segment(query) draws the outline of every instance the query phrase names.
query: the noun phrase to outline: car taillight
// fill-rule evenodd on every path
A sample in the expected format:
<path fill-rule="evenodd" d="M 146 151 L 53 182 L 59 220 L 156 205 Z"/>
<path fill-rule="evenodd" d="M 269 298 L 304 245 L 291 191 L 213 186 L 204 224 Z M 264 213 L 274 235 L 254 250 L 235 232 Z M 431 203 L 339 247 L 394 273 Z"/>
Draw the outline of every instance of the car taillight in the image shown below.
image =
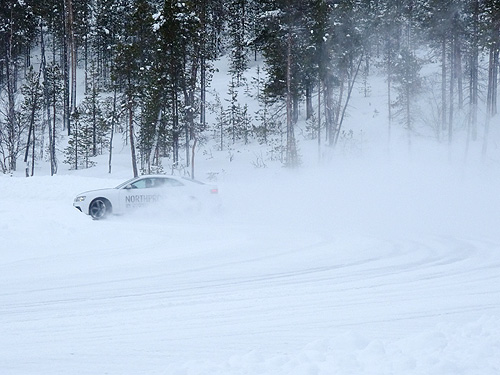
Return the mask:
<path fill-rule="evenodd" d="M 210 188 L 210 193 L 213 194 L 218 194 L 218 188 L 212 188 L 211 190 Z"/>

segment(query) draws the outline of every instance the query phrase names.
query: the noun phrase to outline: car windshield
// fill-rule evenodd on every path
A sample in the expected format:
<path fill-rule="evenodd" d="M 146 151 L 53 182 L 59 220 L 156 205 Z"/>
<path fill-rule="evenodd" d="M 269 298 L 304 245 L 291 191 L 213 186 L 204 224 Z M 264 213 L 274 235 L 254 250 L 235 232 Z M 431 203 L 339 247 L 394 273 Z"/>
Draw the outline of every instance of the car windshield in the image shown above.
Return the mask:
<path fill-rule="evenodd" d="M 166 177 L 153 177 L 149 178 L 141 177 L 136 177 L 138 178 L 133 178 L 126 181 L 115 187 L 115 189 L 122 189 L 130 185 L 134 188 L 153 188 L 166 187 L 183 186 L 183 183 L 175 179 Z"/>
<path fill-rule="evenodd" d="M 120 189 L 128 185 L 132 182 L 136 180 L 138 178 L 134 178 L 130 179 L 126 181 L 115 187 L 115 189 Z"/>

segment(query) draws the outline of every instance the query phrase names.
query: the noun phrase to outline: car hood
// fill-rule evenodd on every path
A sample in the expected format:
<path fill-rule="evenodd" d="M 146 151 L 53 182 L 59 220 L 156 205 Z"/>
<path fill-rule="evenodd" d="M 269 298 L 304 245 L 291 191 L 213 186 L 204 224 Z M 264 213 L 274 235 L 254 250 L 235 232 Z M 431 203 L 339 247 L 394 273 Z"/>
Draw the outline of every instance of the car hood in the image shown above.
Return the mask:
<path fill-rule="evenodd" d="M 105 188 L 101 189 L 97 189 L 95 190 L 85 191 L 83 192 L 78 194 L 77 196 L 87 195 L 94 194 L 101 192 L 108 191 L 112 191 L 117 190 L 114 188 Z"/>

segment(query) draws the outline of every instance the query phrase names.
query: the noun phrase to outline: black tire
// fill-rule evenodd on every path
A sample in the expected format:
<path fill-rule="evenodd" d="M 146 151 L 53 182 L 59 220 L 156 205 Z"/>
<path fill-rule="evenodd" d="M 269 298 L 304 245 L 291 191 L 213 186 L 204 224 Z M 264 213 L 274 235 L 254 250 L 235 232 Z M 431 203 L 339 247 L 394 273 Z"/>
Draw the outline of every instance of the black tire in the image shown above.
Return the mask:
<path fill-rule="evenodd" d="M 103 198 L 96 198 L 90 203 L 89 208 L 89 214 L 94 220 L 98 220 L 103 219 L 111 212 L 111 208 L 112 208 L 110 203 L 107 199 Z"/>

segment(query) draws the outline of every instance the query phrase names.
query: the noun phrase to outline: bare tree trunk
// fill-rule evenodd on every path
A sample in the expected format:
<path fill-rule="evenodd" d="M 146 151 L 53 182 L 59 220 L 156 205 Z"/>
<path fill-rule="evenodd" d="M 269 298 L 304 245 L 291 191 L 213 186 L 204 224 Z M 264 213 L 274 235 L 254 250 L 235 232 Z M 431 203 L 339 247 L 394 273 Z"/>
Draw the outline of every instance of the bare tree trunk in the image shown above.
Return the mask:
<path fill-rule="evenodd" d="M 346 73 L 344 71 L 341 73 L 340 82 L 339 96 L 334 110 L 333 119 L 332 133 L 329 139 L 329 146 L 333 146 L 338 138 L 337 134 L 340 132 L 339 125 L 340 113 L 341 111 L 344 92 L 345 80 Z"/>
<path fill-rule="evenodd" d="M 189 121 L 190 123 L 189 119 L 185 126 L 185 136 L 184 134 L 185 140 L 185 149 L 186 167 L 189 167 L 190 165 L 190 126 Z"/>
<path fill-rule="evenodd" d="M 299 100 L 298 95 L 294 94 L 292 96 L 292 120 L 293 124 L 296 124 L 298 122 L 299 112 Z"/>
<path fill-rule="evenodd" d="M 446 117 L 447 111 L 447 79 L 446 56 L 446 39 L 447 38 L 443 37 L 441 45 L 442 61 L 441 73 L 442 83 L 441 92 L 442 98 L 441 103 L 442 101 L 441 116 L 441 129 L 444 131 L 447 127 L 447 115 Z"/>
<path fill-rule="evenodd" d="M 205 129 L 206 121 L 206 60 L 204 56 L 201 57 L 200 76 L 200 81 L 201 86 L 200 91 L 201 89 L 200 96 L 200 122 L 202 126 L 203 129 Z"/>
<path fill-rule="evenodd" d="M 52 175 L 57 173 L 57 169 L 56 146 L 56 121 L 57 119 L 56 112 L 57 94 L 55 89 L 53 89 L 52 98 L 52 114 L 53 118 L 52 121 L 52 140 L 50 152 L 51 154 L 51 173 Z M 49 108 L 48 113 L 50 113 L 50 109 Z"/>
<path fill-rule="evenodd" d="M 87 94 L 88 84 L 88 38 L 85 38 L 84 43 L 84 85 L 85 89 L 84 94 Z M 100 53 L 101 52 L 97 51 L 95 56 L 93 56 L 93 70 L 99 74 L 101 73 L 99 70 L 99 57 Z M 93 71 L 91 75 L 95 74 Z"/>
<path fill-rule="evenodd" d="M 8 169 L 15 172 L 17 163 L 16 159 L 17 157 L 16 142 L 16 130 L 17 124 L 15 110 L 15 92 L 16 82 L 15 67 L 16 63 L 12 56 L 13 40 L 13 21 L 11 24 L 6 54 L 6 78 L 7 84 L 8 106 L 7 115 L 8 137 L 7 141 L 8 159 Z M 13 17 L 11 13 L 11 20 Z"/>
<path fill-rule="evenodd" d="M 77 48 L 75 39 L 74 34 L 73 5 L 72 0 L 66 0 L 67 4 L 67 8 L 68 26 L 69 36 L 68 41 L 70 53 L 71 67 L 71 113 L 76 109 L 76 84 L 77 62 Z"/>
<path fill-rule="evenodd" d="M 413 124 L 412 123 L 411 110 L 411 106 L 410 102 L 411 96 L 410 89 L 409 85 L 406 85 L 405 96 L 406 94 L 406 105 L 405 112 L 406 110 L 407 128 L 408 144 L 408 148 L 411 149 L 411 136 Z"/>
<path fill-rule="evenodd" d="M 296 167 L 298 163 L 297 156 L 296 144 L 294 134 L 294 128 L 292 108 L 292 101 L 293 99 L 291 89 L 291 69 L 292 59 L 291 55 L 292 35 L 291 30 L 288 31 L 287 46 L 287 94 L 286 99 L 287 121 L 287 139 L 286 160 L 287 166 L 292 167 Z"/>
<path fill-rule="evenodd" d="M 360 69 L 362 61 L 363 61 L 363 56 L 360 56 L 360 58 L 357 66 L 354 72 L 352 79 L 349 83 L 348 91 L 347 95 L 346 100 L 343 107 L 335 138 L 335 144 L 337 143 L 345 115 L 350 99 L 354 85 Z"/>
<path fill-rule="evenodd" d="M 194 139 L 194 141 L 192 146 L 191 163 L 191 178 L 194 179 L 195 179 L 195 152 L 198 139 L 197 138 L 195 134 Z"/>
<path fill-rule="evenodd" d="M 318 112 L 317 110 L 318 116 L 317 114 L 318 120 L 317 129 L 318 145 L 318 149 L 319 157 L 321 157 L 320 153 L 321 151 L 321 79 L 319 79 L 318 82 Z"/>
<path fill-rule="evenodd" d="M 492 84 L 491 107 L 491 115 L 492 117 L 496 115 L 497 113 L 497 104 L 498 82 L 498 76 L 499 60 L 499 56 L 498 43 L 495 49 L 494 48 L 493 57 L 492 78 L 491 80 Z"/>
<path fill-rule="evenodd" d="M 327 78 L 326 77 L 324 87 L 324 101 L 325 123 L 325 137 L 326 143 L 327 141 L 330 146 L 333 142 L 334 132 L 334 123 L 333 95 L 332 83 L 331 79 Z"/>
<path fill-rule="evenodd" d="M 35 86 L 33 89 L 32 106 L 31 110 L 28 137 L 26 147 L 24 162 L 27 163 L 28 161 L 29 147 L 32 141 L 32 165 L 31 176 L 33 176 L 34 172 L 35 148 L 35 116 L 38 103 L 38 92 L 40 84 L 40 78 L 44 64 L 40 64 L 39 72 L 38 73 Z M 29 177 L 27 170 L 26 172 L 26 177 Z"/>
<path fill-rule="evenodd" d="M 129 133 L 131 153 L 131 159 L 134 178 L 138 176 L 137 160 L 135 146 L 135 140 L 134 123 L 133 119 L 134 115 L 134 102 L 133 93 L 129 91 L 128 97 L 128 101 L 127 106 L 128 104 L 129 126 Z M 130 74 L 128 80 L 128 86 L 129 90 L 132 90 L 132 84 Z"/>
<path fill-rule="evenodd" d="M 489 63 L 488 80 L 487 103 L 487 112 L 492 118 L 497 112 L 497 91 L 498 81 L 499 52 L 496 46 L 490 46 Z"/>
<path fill-rule="evenodd" d="M 455 63 L 456 65 L 455 56 L 455 37 L 450 42 L 451 57 L 450 62 L 450 76 L 449 99 L 449 113 L 448 136 L 448 143 L 450 144 L 452 143 L 453 133 L 454 109 L 454 98 L 455 76 Z"/>
<path fill-rule="evenodd" d="M 194 121 L 195 123 L 195 117 L 194 115 L 195 111 L 194 106 L 195 96 L 194 98 L 195 93 L 199 66 L 197 57 L 193 57 L 193 60 L 190 69 L 190 74 L 187 81 L 183 83 L 185 102 L 187 110 L 187 114 L 185 134 L 185 140 L 186 144 L 185 148 L 186 154 L 186 166 L 190 166 L 190 142 L 192 136 L 196 139 L 195 133 L 196 131 Z M 194 149 L 191 149 L 191 153 L 194 154 Z M 183 65 L 188 66 L 187 61 Z"/>
<path fill-rule="evenodd" d="M 458 110 L 462 110 L 464 105 L 463 90 L 463 80 L 462 59 L 462 55 L 460 35 L 456 35 L 455 48 L 455 55 L 456 53 L 455 62 L 455 76 L 457 81 L 458 101 Z"/>
<path fill-rule="evenodd" d="M 491 118 L 496 114 L 497 108 L 496 110 L 497 83 L 498 77 L 499 53 L 498 49 L 496 45 L 492 45 L 490 48 L 489 69 L 489 73 L 487 99 L 486 121 L 485 126 L 483 142 L 482 153 L 483 159 L 486 157 L 487 151 L 489 133 L 490 123 Z"/>
<path fill-rule="evenodd" d="M 111 131 L 109 145 L 109 152 L 108 169 L 108 173 L 112 173 L 112 161 L 113 143 L 115 126 L 116 112 L 117 92 L 117 88 L 115 84 L 114 86 L 113 103 L 112 115 L 111 124 Z"/>
<path fill-rule="evenodd" d="M 95 82 L 95 75 L 93 71 L 92 73 L 92 156 L 97 156 L 98 152 L 97 147 L 97 102 L 96 104 L 97 98 L 97 82 Z"/>
<path fill-rule="evenodd" d="M 129 103 L 129 133 L 131 152 L 131 159 L 134 177 L 138 176 L 137 162 L 135 146 L 134 135 L 133 114 L 133 107 L 131 103 Z"/>
<path fill-rule="evenodd" d="M 392 110 L 392 99 L 391 95 L 392 81 L 392 67 L 393 63 L 392 58 L 392 44 L 390 36 L 387 41 L 387 57 L 386 61 L 387 67 L 387 98 L 388 130 L 387 139 L 388 143 L 388 147 L 390 147 L 392 132 L 392 117 L 393 119 Z"/>
<path fill-rule="evenodd" d="M 173 162 L 173 166 L 176 167 L 179 161 L 179 132 L 178 103 L 176 90 L 178 85 L 173 85 L 171 97 L 172 97 L 172 136 Z"/>
<path fill-rule="evenodd" d="M 306 88 L 306 120 L 309 120 L 313 114 L 312 96 L 312 92 L 311 85 L 308 84 Z"/>
<path fill-rule="evenodd" d="M 478 105 L 478 88 L 479 44 L 479 0 L 475 0 L 474 5 L 473 18 L 473 38 L 471 59 L 470 66 L 470 111 L 469 120 L 470 136 L 474 142 L 477 138 L 477 127 Z"/>
<path fill-rule="evenodd" d="M 75 148 L 75 153 L 74 151 L 75 159 L 75 170 L 79 169 L 78 168 L 79 163 L 78 158 L 79 160 L 78 153 L 79 125 L 78 118 L 77 120 L 78 115 L 75 111 L 73 114 L 74 120 L 74 128 Z"/>
<path fill-rule="evenodd" d="M 62 45 L 62 55 L 61 57 L 62 61 L 64 86 L 63 111 L 63 129 L 67 130 L 68 137 L 71 133 L 71 124 L 70 101 L 70 89 L 69 56 L 68 52 L 69 38 L 69 28 L 68 13 L 67 4 L 66 0 L 63 3 L 63 8 L 62 21 L 64 25 Z"/>
<path fill-rule="evenodd" d="M 35 148 L 36 142 L 35 129 L 33 126 L 33 140 L 32 147 L 31 164 L 31 176 L 34 176 L 35 158 Z"/>
<path fill-rule="evenodd" d="M 201 18 L 201 22 L 203 33 L 201 38 L 200 55 L 200 122 L 203 130 L 205 129 L 206 121 L 206 82 L 207 84 L 206 72 L 207 68 L 206 63 L 206 46 L 205 42 L 206 28 L 206 1 L 202 0 Z"/>
<path fill-rule="evenodd" d="M 55 134 L 53 134 L 53 127 L 55 127 L 55 118 L 52 124 L 51 107 L 51 100 L 50 95 L 47 84 L 48 80 L 47 73 L 47 69 L 45 49 L 45 40 L 44 36 L 43 23 L 41 23 L 40 28 L 41 57 L 41 71 L 43 75 L 44 83 L 43 92 L 45 100 L 46 110 L 46 120 L 48 125 L 49 145 L 49 153 L 50 165 L 51 177 L 56 173 L 55 148 Z M 53 88 L 54 92 L 56 90 Z"/>

